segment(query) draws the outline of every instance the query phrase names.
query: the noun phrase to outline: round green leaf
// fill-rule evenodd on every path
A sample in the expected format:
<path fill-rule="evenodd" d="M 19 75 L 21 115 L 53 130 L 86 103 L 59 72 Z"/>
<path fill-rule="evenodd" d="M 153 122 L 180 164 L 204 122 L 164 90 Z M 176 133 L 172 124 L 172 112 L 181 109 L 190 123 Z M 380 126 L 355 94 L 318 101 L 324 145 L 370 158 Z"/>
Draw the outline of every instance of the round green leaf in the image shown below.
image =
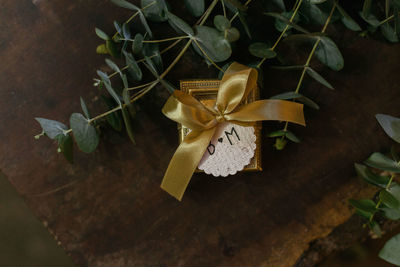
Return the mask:
<path fill-rule="evenodd" d="M 397 234 L 397 235 L 393 237 L 388 241 L 386 243 L 383 248 L 379 253 L 379 257 L 386 261 L 396 265 L 400 266 L 400 234 Z"/>
<path fill-rule="evenodd" d="M 380 153 L 376 152 L 375 151 L 365 162 L 365 164 L 371 167 L 377 168 L 378 169 L 396 173 L 400 173 L 400 167 L 398 163 L 393 160 Z"/>
<path fill-rule="evenodd" d="M 389 115 L 382 114 L 378 114 L 375 116 L 381 126 L 387 135 L 392 138 L 392 139 L 398 143 L 400 143 L 400 119 Z"/>
<path fill-rule="evenodd" d="M 136 34 L 133 42 L 132 43 L 132 53 L 135 55 L 140 55 L 143 49 L 143 39 L 144 39 L 142 34 L 138 33 L 139 34 Z"/>
<path fill-rule="evenodd" d="M 173 14 L 167 11 L 166 13 L 170 23 L 171 23 L 175 26 L 180 30 L 190 36 L 193 36 L 194 34 L 193 30 L 185 21 Z"/>
<path fill-rule="evenodd" d="M 249 52 L 254 56 L 261 58 L 274 58 L 276 55 L 276 53 L 270 49 L 269 45 L 265 44 L 267 43 L 258 42 L 256 43 L 254 43 L 249 46 Z"/>
<path fill-rule="evenodd" d="M 335 43 L 329 38 L 325 36 L 319 37 L 320 39 L 320 43 L 317 48 L 315 52 L 316 57 L 324 64 L 329 67 L 333 70 L 337 71 L 341 70 L 344 66 L 344 60 L 342 55 Z"/>
<path fill-rule="evenodd" d="M 195 29 L 196 35 L 195 33 L 195 38 L 201 47 L 213 61 L 218 62 L 225 61 L 231 56 L 232 52 L 231 47 L 229 43 L 220 32 L 213 28 L 206 26 L 196 26 Z M 198 45 L 194 43 L 193 45 L 198 53 L 202 55 L 197 46 Z"/>
<path fill-rule="evenodd" d="M 95 150 L 99 142 L 99 138 L 96 130 L 82 114 L 78 113 L 73 113 L 70 118 L 70 125 L 76 142 L 80 150 L 86 153 L 90 153 Z"/>
<path fill-rule="evenodd" d="M 49 138 L 54 139 L 59 135 L 62 134 L 68 129 L 66 125 L 60 122 L 43 118 L 34 118 L 38 121 L 42 128 L 44 132 Z"/>
<path fill-rule="evenodd" d="M 101 30 L 97 28 L 95 28 L 95 32 L 98 37 L 102 39 L 108 41 L 106 40 L 110 40 L 110 38 L 106 33 Z"/>
<path fill-rule="evenodd" d="M 236 29 L 238 28 L 233 27 L 231 28 L 229 28 L 224 31 L 224 35 L 225 39 L 229 42 L 233 42 L 237 41 L 240 37 L 240 32 Z"/>
<path fill-rule="evenodd" d="M 214 24 L 216 28 L 220 31 L 223 31 L 231 27 L 231 23 L 230 22 L 227 18 L 222 15 L 216 15 L 214 18 Z"/>

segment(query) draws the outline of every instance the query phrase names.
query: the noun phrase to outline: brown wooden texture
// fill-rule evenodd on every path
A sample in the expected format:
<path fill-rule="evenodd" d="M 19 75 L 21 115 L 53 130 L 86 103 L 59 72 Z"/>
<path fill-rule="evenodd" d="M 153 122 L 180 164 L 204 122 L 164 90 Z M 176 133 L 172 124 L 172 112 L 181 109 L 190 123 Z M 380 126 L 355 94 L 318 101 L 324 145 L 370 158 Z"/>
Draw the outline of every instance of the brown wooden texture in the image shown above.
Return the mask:
<path fill-rule="evenodd" d="M 372 39 L 363 39 L 356 34 L 334 27 L 329 30 L 336 38 L 346 61 L 344 70 L 338 73 L 326 70 L 322 72 L 335 87 L 336 91 L 329 91 L 311 80 L 303 90 L 320 104 L 321 111 L 307 111 L 307 128 L 290 126 L 303 140 L 301 144 L 292 144 L 279 153 L 272 148 L 273 140 L 264 137 L 262 142 L 264 171 L 259 173 L 242 173 L 222 180 L 202 174 L 194 175 L 182 202 L 178 202 L 159 188 L 164 171 L 178 143 L 178 134 L 175 123 L 168 120 L 158 111 L 148 112 L 152 107 L 144 108 L 136 122 L 138 146 L 133 147 L 126 137 L 117 137 L 118 146 L 108 139 L 102 142 L 98 150 L 90 155 L 76 152 L 76 164 L 70 165 L 55 151 L 57 147 L 44 137 L 37 141 L 32 137 L 41 130 L 33 118 L 38 116 L 67 122 L 71 113 L 79 110 L 79 96 L 85 97 L 91 107 L 98 106 L 92 82 L 96 69 L 104 66 L 104 57 L 95 54 L 94 48 L 100 42 L 94 33 L 95 25 L 111 32 L 113 19 L 127 18 L 129 13 L 111 5 L 108 1 L 88 0 L 83 1 L 59 0 L 1 0 L 0 15 L 2 22 L 0 28 L 0 120 L 0 167 L 37 215 L 41 219 L 79 266 L 292 266 L 313 240 L 327 235 L 338 225 L 347 220 L 352 212 L 345 201 L 350 197 L 374 192 L 363 188 L 363 183 L 354 178 L 353 163 L 363 161 L 371 152 L 387 148 L 391 142 L 380 129 L 374 118 L 375 113 L 386 113 L 399 116 L 400 84 L 399 66 L 400 58 L 400 46 Z M 215 77 L 216 72 L 207 68 L 193 52 L 189 52 L 180 66 L 171 75 L 171 80 Z M 265 70 L 263 96 L 293 89 L 299 74 Z M 264 133 L 282 127 L 276 123 L 264 123 Z M 181 1 L 174 2 L 174 6 L 182 6 Z"/>

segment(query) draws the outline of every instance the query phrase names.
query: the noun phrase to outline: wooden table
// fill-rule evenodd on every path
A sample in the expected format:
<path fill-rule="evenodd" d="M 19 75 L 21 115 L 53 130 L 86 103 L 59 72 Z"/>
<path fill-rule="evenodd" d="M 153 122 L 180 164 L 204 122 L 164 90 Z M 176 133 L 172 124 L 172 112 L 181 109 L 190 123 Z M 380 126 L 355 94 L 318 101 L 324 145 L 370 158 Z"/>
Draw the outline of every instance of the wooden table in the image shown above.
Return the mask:
<path fill-rule="evenodd" d="M 302 144 L 289 144 L 285 150 L 278 152 L 272 148 L 273 140 L 266 137 L 266 133 L 282 127 L 276 123 L 265 123 L 262 143 L 264 172 L 242 173 L 226 179 L 218 179 L 202 174 L 195 174 L 182 202 L 178 202 L 159 188 L 163 174 L 178 143 L 176 124 L 167 119 L 150 103 L 143 106 L 136 122 L 137 146 L 132 146 L 125 135 L 115 135 L 102 141 L 97 151 L 90 155 L 75 151 L 75 165 L 68 164 L 56 151 L 56 145 L 46 138 L 33 139 L 41 131 L 34 117 L 43 117 L 67 122 L 71 113 L 79 110 L 79 96 L 83 96 L 91 107 L 99 107 L 96 89 L 91 86 L 97 68 L 104 68 L 104 57 L 95 54 L 95 47 L 100 42 L 93 32 L 95 26 L 111 32 L 113 19 L 127 18 L 129 13 L 114 6 L 104 0 L 71 1 L 67 0 L 48 1 L 44 0 L 3 0 L 0 4 L 0 15 L 2 22 L 0 28 L 0 120 L 0 168 L 34 211 L 79 266 L 293 266 L 307 250 L 310 243 L 327 235 L 339 225 L 347 221 L 352 213 L 347 203 L 348 198 L 371 194 L 375 191 L 356 178 L 352 163 L 363 161 L 371 152 L 389 148 L 390 142 L 373 118 L 376 113 L 385 113 L 399 116 L 400 84 L 399 66 L 400 58 L 400 46 L 372 39 L 364 39 L 338 26 L 329 28 L 345 57 L 345 69 L 337 73 L 322 68 L 321 73 L 335 86 L 335 91 L 329 90 L 312 81 L 307 82 L 304 92 L 320 104 L 321 111 L 307 111 L 307 128 L 290 126 L 302 139 Z M 189 52 L 169 77 L 175 84 L 179 78 L 213 78 L 217 72 L 206 67 L 193 52 Z M 267 97 L 279 92 L 284 88 L 295 88 L 299 73 L 286 73 L 265 68 L 263 96 Z M 174 3 L 173 7 L 179 9 L 180 3 Z"/>

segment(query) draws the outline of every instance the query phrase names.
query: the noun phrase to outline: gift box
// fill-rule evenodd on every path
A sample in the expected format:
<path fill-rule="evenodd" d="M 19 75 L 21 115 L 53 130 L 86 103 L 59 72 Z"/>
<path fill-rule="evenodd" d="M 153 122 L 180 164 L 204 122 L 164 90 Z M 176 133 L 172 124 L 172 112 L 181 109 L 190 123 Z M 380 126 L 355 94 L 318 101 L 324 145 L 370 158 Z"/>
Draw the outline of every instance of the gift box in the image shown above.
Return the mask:
<path fill-rule="evenodd" d="M 179 200 L 181 200 L 194 172 L 199 169 L 210 175 L 226 177 L 244 169 L 248 171 L 261 171 L 260 139 L 261 121 L 285 121 L 305 125 L 302 103 L 273 99 L 257 100 L 258 96 L 257 81 L 258 74 L 256 69 L 234 62 L 227 68 L 221 81 L 217 80 L 202 80 L 182 81 L 180 90 L 175 90 L 165 104 L 162 110 L 163 114 L 181 125 L 179 129 L 181 141 L 168 166 L 160 187 Z"/>
<path fill-rule="evenodd" d="M 215 101 L 217 96 L 218 91 L 220 84 L 220 80 L 185 80 L 180 82 L 180 90 L 185 93 L 189 94 L 205 105 L 208 101 Z M 243 171 L 262 171 L 261 154 L 261 136 L 262 122 L 254 122 L 250 124 L 254 128 L 254 132 L 256 137 L 256 147 L 254 151 L 254 157 L 251 159 L 249 164 L 244 167 Z M 259 99 L 259 88 L 257 87 L 249 93 L 246 99 L 244 99 L 242 105 L 250 103 L 255 101 Z M 178 123 L 179 139 L 181 143 L 188 134 L 190 130 L 184 126 Z M 197 167 L 196 172 L 205 172 Z"/>

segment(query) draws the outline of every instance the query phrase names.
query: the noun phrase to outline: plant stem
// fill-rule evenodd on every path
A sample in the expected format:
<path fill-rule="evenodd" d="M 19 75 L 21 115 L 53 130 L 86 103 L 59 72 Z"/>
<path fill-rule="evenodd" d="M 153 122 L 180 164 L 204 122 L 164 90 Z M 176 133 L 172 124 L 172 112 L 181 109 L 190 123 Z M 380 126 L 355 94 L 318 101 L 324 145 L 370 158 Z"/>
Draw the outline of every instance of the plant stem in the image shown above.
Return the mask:
<path fill-rule="evenodd" d="M 223 11 L 224 17 L 227 18 L 227 15 L 225 5 L 224 0 L 221 0 L 221 3 Z"/>
<path fill-rule="evenodd" d="M 190 38 L 190 36 L 177 36 L 179 37 L 174 37 L 158 40 L 144 40 L 143 43 L 157 43 L 170 41 L 175 40 L 179 40 L 183 39 Z M 132 41 L 134 40 L 129 40 Z"/>
<path fill-rule="evenodd" d="M 287 24 L 284 29 L 281 33 L 277 40 L 276 40 L 274 44 L 270 49 L 272 52 L 276 48 L 279 43 L 289 28 L 289 25 Z M 289 21 L 292 22 L 297 14 L 298 10 L 302 3 L 302 0 L 298 0 L 297 2 L 296 0 L 295 8 L 293 13 Z M 260 68 L 262 64 L 266 61 L 267 58 L 263 58 L 257 66 L 257 68 Z M 296 5 L 297 3 L 297 7 Z"/>
<path fill-rule="evenodd" d="M 295 93 L 299 92 L 307 70 L 310 64 L 310 62 L 321 40 L 319 36 L 318 38 L 314 44 L 312 49 L 304 65 L 302 73 L 296 87 Z M 321 31 L 321 33 L 325 33 L 326 29 L 330 22 L 333 14 L 336 8 L 337 1 L 335 1 L 333 5 L 329 15 Z M 283 131 L 287 131 L 288 126 L 290 122 L 285 122 L 285 125 Z M 282 141 L 285 137 L 286 136 L 282 136 Z M 302 0 L 300 0 L 299 3 L 300 5 Z"/>
<path fill-rule="evenodd" d="M 148 86 L 154 82 L 156 81 L 154 81 L 144 84 L 142 84 L 138 86 L 126 88 L 128 91 L 142 88 Z"/>

